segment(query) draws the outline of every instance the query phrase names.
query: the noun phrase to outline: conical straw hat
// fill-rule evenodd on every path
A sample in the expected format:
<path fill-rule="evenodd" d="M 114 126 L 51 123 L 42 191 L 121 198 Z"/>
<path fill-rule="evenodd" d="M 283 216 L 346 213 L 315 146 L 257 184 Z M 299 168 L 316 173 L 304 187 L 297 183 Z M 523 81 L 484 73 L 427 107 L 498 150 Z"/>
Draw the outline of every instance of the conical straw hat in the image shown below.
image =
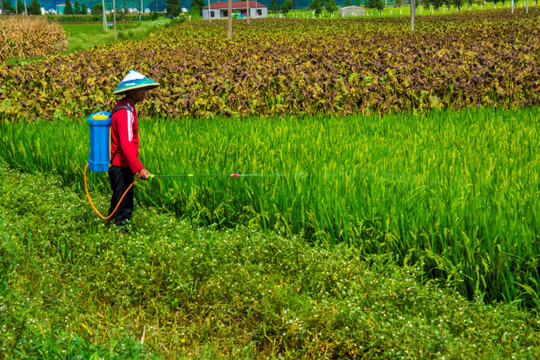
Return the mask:
<path fill-rule="evenodd" d="M 145 76 L 134 70 L 130 70 L 114 91 L 114 94 L 121 94 L 125 92 L 133 89 L 142 88 L 152 88 L 160 86 L 158 83 Z"/>

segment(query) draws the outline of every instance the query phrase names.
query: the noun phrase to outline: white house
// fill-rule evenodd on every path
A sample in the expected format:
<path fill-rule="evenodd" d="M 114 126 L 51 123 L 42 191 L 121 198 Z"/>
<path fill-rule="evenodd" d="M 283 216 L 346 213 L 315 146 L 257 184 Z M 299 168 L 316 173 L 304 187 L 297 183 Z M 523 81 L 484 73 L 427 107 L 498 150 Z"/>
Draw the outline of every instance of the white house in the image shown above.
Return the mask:
<path fill-rule="evenodd" d="M 343 7 L 339 9 L 339 14 L 341 17 L 358 16 L 363 16 L 365 15 L 365 11 L 364 7 L 356 6 L 349 6 L 347 7 Z"/>
<path fill-rule="evenodd" d="M 232 1 L 232 7 L 233 13 L 235 12 L 241 14 L 244 19 L 247 15 L 247 11 L 249 7 L 249 18 L 262 18 L 267 17 L 267 6 L 259 3 L 255 1 Z M 216 2 L 209 5 L 210 6 L 203 7 L 202 12 L 203 19 L 219 19 L 228 17 L 228 2 Z"/>

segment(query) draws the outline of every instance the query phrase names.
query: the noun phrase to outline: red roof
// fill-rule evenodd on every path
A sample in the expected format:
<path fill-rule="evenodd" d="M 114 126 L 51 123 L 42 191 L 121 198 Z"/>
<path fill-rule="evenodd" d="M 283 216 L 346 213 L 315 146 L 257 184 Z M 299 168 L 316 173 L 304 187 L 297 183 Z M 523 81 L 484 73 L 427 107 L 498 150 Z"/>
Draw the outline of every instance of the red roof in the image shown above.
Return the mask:
<path fill-rule="evenodd" d="M 232 1 L 232 9 L 243 9 L 247 8 L 247 5 L 248 1 Z M 228 9 L 228 2 L 217 2 L 210 4 L 210 8 L 211 9 Z M 263 4 L 261 4 L 255 1 L 249 1 L 249 8 L 266 8 L 267 6 Z M 210 9 L 206 5 L 203 9 Z"/>

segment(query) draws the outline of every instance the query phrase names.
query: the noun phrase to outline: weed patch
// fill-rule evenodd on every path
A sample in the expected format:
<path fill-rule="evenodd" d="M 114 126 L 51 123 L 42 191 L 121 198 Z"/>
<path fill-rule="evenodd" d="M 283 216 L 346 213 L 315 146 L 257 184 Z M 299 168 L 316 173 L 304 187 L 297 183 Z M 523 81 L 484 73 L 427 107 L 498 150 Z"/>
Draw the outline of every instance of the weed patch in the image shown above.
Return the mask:
<path fill-rule="evenodd" d="M 56 176 L 23 174 L 0 165 L 0 336 L 1 352 L 9 358 L 160 358 L 214 359 L 218 358 L 269 359 L 378 358 L 494 358 L 532 358 L 540 356 L 540 323 L 535 312 L 519 311 L 514 304 L 490 305 L 466 301 L 450 288 L 422 281 L 423 275 L 418 267 L 397 268 L 387 256 L 361 257 L 356 250 L 345 246 L 325 247 L 308 245 L 301 237 L 281 237 L 244 228 L 216 231 L 209 227 L 196 227 L 150 208 L 138 208 L 128 234 L 107 227 L 94 215 L 86 203 Z"/>

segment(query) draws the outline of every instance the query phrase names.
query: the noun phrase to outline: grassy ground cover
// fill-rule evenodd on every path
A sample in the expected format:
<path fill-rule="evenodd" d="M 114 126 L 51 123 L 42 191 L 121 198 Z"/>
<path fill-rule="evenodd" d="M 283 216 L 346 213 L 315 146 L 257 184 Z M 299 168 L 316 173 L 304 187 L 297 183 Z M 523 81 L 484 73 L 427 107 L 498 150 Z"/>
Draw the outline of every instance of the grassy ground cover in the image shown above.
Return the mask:
<path fill-rule="evenodd" d="M 64 23 L 102 23 L 103 18 L 102 14 L 96 15 L 85 15 L 47 14 L 46 17 L 49 21 L 53 22 Z M 127 13 L 125 17 L 120 9 L 116 16 L 116 20 L 119 22 L 125 19 L 129 22 L 145 21 L 154 20 L 161 16 L 165 17 L 166 13 L 157 14 L 143 13 Z M 109 12 L 106 16 L 107 22 L 112 23 L 114 19 L 114 14 Z M 112 9 L 112 3 L 111 6 Z"/>
<path fill-rule="evenodd" d="M 139 200 L 172 211 L 200 225 L 219 224 L 223 227 L 247 226 L 263 231 L 273 230 L 288 235 L 300 235 L 315 242 L 334 245 L 343 242 L 356 247 L 364 254 L 390 254 L 397 263 L 419 263 L 430 277 L 455 280 L 459 290 L 471 298 L 478 296 L 487 301 L 520 299 L 529 306 L 540 305 L 538 264 L 540 260 L 539 237 L 539 152 L 539 108 L 505 111 L 489 109 L 454 112 L 438 112 L 416 117 L 408 115 L 337 118 L 329 117 L 293 118 L 269 121 L 250 119 L 239 121 L 220 119 L 204 121 L 141 121 L 142 146 L 141 159 L 148 169 L 157 174 L 262 174 L 254 177 L 197 177 L 153 180 L 138 187 Z M 82 171 L 88 156 L 88 124 L 69 122 L 51 124 L 4 123 L 0 127 L 0 153 L 10 164 L 26 171 L 60 173 L 65 181 L 82 188 Z M 90 174 L 91 193 L 108 192 L 107 177 L 102 174 Z"/>
<path fill-rule="evenodd" d="M 535 359 L 540 356 L 540 322 L 537 313 L 518 310 L 514 304 L 488 306 L 478 302 L 470 302 L 455 294 L 451 288 L 441 287 L 430 281 L 423 283 L 423 272 L 417 267 L 395 267 L 387 256 L 365 257 L 353 248 L 338 246 L 331 248 L 312 246 L 299 237 L 284 238 L 271 233 L 267 235 L 244 228 L 222 231 L 195 227 L 150 208 L 138 207 L 129 234 L 107 227 L 94 215 L 84 200 L 57 175 L 20 173 L 9 168 L 2 161 L 0 168 L 0 351 L 5 358 L 24 359 L 94 359 L 172 358 L 177 359 L 248 359 L 417 358 Z"/>
<path fill-rule="evenodd" d="M 114 43 L 114 30 L 110 26 L 107 32 L 103 31 L 103 24 L 61 24 L 67 34 L 68 40 L 68 51 L 71 52 L 86 49 L 95 46 Z M 154 21 L 134 22 L 124 24 L 120 22 L 117 23 L 117 36 L 118 40 L 138 39 L 144 39 L 149 34 L 168 25 L 172 20 L 163 18 Z"/>

